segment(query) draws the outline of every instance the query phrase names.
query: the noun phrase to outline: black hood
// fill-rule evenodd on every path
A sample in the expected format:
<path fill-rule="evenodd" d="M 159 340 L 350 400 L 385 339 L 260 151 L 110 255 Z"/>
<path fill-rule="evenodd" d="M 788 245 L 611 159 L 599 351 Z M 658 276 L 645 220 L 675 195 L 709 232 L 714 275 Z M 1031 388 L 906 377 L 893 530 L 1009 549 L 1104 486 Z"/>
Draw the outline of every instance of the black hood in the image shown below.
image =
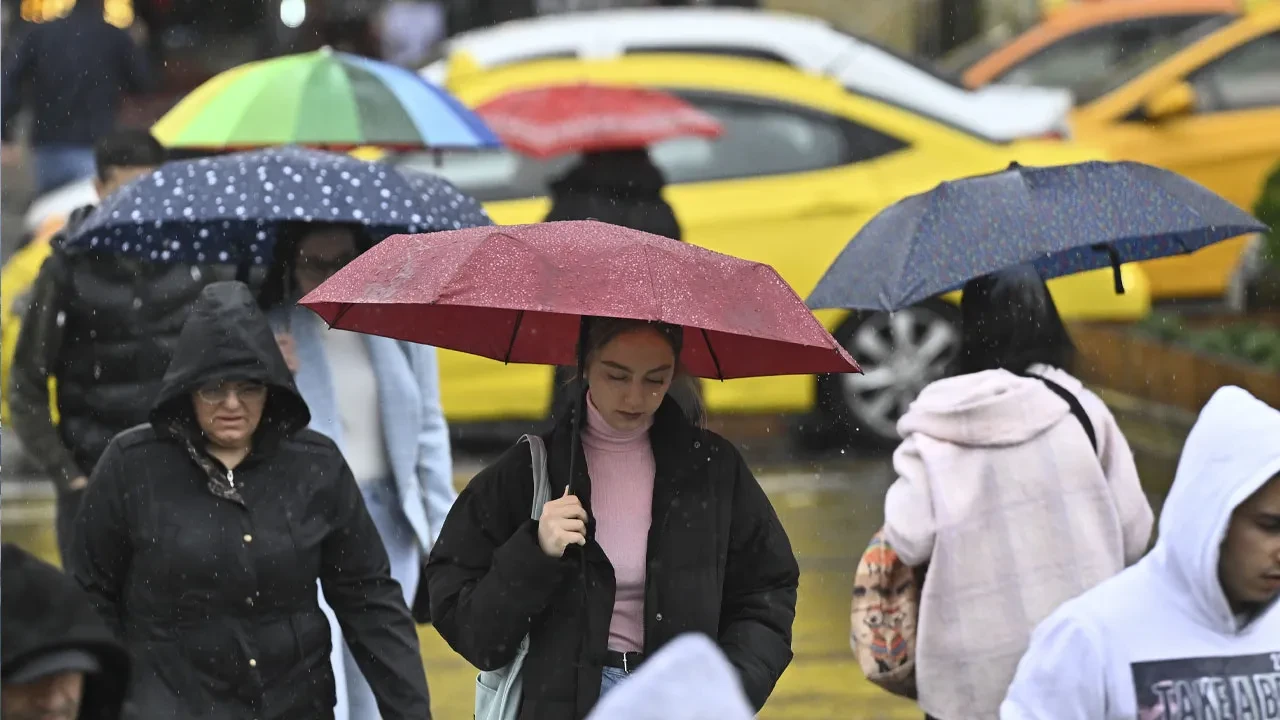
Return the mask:
<path fill-rule="evenodd" d="M 150 415 L 151 423 L 158 433 L 170 434 L 177 429 L 191 437 L 197 432 L 190 397 L 192 392 L 206 384 L 227 380 L 241 380 L 261 382 L 269 387 L 269 395 L 257 434 L 258 440 L 289 436 L 306 427 L 310 421 L 309 409 L 296 388 L 292 375 L 280 351 L 268 320 L 248 286 L 239 281 L 209 283 L 194 302 L 178 339 L 176 350 L 165 374 L 159 395 Z"/>
<path fill-rule="evenodd" d="M 127 652 L 116 640 L 106 624 L 74 581 L 51 565 L 43 562 L 16 546 L 6 543 L 0 551 L 0 627 L 0 650 L 4 682 L 30 662 L 53 652 L 68 650 L 82 650 L 95 657 L 102 668 L 101 672 L 87 675 L 80 716 L 82 720 L 114 720 L 119 717 L 129 686 L 131 661 Z"/>
<path fill-rule="evenodd" d="M 586 193 L 606 195 L 621 198 L 658 196 L 666 183 L 662 172 L 652 161 L 646 149 L 588 152 L 560 178 L 549 185 L 554 193 Z"/>

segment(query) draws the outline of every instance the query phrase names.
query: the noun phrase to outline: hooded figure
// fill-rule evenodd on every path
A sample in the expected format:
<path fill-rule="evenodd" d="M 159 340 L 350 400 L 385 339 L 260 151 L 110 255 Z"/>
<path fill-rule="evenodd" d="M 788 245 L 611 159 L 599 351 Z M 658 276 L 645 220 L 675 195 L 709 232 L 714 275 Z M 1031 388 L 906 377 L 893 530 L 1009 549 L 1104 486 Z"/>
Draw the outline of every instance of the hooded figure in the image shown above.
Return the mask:
<path fill-rule="evenodd" d="M 210 284 L 193 305 L 148 424 L 123 432 L 111 442 L 89 481 L 71 557 L 72 574 L 135 657 L 134 700 L 148 718 L 309 719 L 333 717 L 335 699 L 328 623 L 318 604 L 318 579 L 386 719 L 429 718 L 429 703 L 416 633 L 399 585 L 390 577 L 388 558 L 348 466 L 331 439 L 305 428 L 310 418 L 266 319 L 247 286 L 236 281 Z"/>
<path fill-rule="evenodd" d="M 652 161 L 647 149 L 640 149 L 585 153 L 577 164 L 550 185 L 552 206 L 544 222 L 593 219 L 682 241 L 682 232 L 673 210 L 661 194 L 666 182 L 662 172 Z"/>
<path fill-rule="evenodd" d="M 83 720 L 117 720 L 121 715 L 130 675 L 130 661 L 127 652 L 116 640 L 75 583 L 56 568 L 41 561 L 15 545 L 4 544 L 0 561 L 3 576 L 0 581 L 3 635 L 1 639 L 3 691 L 0 695 L 3 717 L 28 717 L 28 690 L 16 686 L 31 686 L 67 674 L 82 674 L 83 682 L 78 714 L 71 716 Z M 46 700 L 31 698 L 41 708 L 47 707 Z"/>
<path fill-rule="evenodd" d="M 1064 720 L 1200 718 L 1280 719 L 1280 611 L 1275 600 L 1280 591 L 1280 413 L 1237 387 L 1223 387 L 1207 402 L 1187 440 L 1160 521 L 1160 536 L 1151 553 L 1133 567 L 1061 607 L 1037 628 L 1000 712 L 1004 720 Z"/>

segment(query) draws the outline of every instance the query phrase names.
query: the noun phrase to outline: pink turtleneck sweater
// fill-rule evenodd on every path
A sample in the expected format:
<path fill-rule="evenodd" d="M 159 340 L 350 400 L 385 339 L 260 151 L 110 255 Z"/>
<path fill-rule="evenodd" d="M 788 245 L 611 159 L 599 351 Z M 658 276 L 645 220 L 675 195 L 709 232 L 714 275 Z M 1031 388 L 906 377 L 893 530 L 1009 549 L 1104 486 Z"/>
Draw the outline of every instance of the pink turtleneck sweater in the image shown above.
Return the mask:
<path fill-rule="evenodd" d="M 638 652 L 644 650 L 644 602 L 648 535 L 651 523 L 653 490 L 656 468 L 648 433 L 652 420 L 635 431 L 619 431 L 610 426 L 591 401 L 588 394 L 586 425 L 581 436 L 591 483 L 591 504 L 596 523 L 595 538 L 613 565 L 616 582 L 614 609 L 610 625 L 608 649 L 621 652 Z"/>

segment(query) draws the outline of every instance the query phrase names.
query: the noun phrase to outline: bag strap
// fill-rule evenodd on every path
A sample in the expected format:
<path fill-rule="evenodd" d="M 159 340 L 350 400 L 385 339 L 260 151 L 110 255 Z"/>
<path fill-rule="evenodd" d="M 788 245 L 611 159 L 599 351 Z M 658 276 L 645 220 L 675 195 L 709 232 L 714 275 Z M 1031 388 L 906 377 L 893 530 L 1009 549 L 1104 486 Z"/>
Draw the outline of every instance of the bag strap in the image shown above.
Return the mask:
<path fill-rule="evenodd" d="M 520 439 L 530 445 L 533 480 L 533 492 L 531 510 L 531 518 L 536 520 L 540 518 L 543 506 L 550 501 L 550 485 L 547 464 L 547 455 L 544 441 L 539 435 L 527 434 Z"/>
<path fill-rule="evenodd" d="M 1027 377 L 1038 379 L 1068 404 L 1070 410 L 1084 430 L 1095 453 L 1098 453 L 1098 443 L 1095 429 L 1090 419 L 1076 395 L 1057 383 L 1043 376 L 1030 373 L 1022 373 Z"/>

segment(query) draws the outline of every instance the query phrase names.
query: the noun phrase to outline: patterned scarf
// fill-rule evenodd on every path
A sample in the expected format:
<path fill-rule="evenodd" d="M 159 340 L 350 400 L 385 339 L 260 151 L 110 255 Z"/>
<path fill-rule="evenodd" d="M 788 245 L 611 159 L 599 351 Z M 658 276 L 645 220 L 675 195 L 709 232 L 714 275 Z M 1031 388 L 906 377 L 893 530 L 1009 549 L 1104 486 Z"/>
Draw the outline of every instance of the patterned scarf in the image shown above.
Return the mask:
<path fill-rule="evenodd" d="M 175 420 L 169 426 L 170 432 L 183 443 L 191 459 L 204 471 L 208 478 L 207 487 L 210 493 L 217 497 L 245 506 L 246 504 L 242 497 L 229 478 L 226 470 L 203 450 L 198 447 L 192 438 L 193 433 L 189 432 L 189 428 L 179 420 Z"/>

